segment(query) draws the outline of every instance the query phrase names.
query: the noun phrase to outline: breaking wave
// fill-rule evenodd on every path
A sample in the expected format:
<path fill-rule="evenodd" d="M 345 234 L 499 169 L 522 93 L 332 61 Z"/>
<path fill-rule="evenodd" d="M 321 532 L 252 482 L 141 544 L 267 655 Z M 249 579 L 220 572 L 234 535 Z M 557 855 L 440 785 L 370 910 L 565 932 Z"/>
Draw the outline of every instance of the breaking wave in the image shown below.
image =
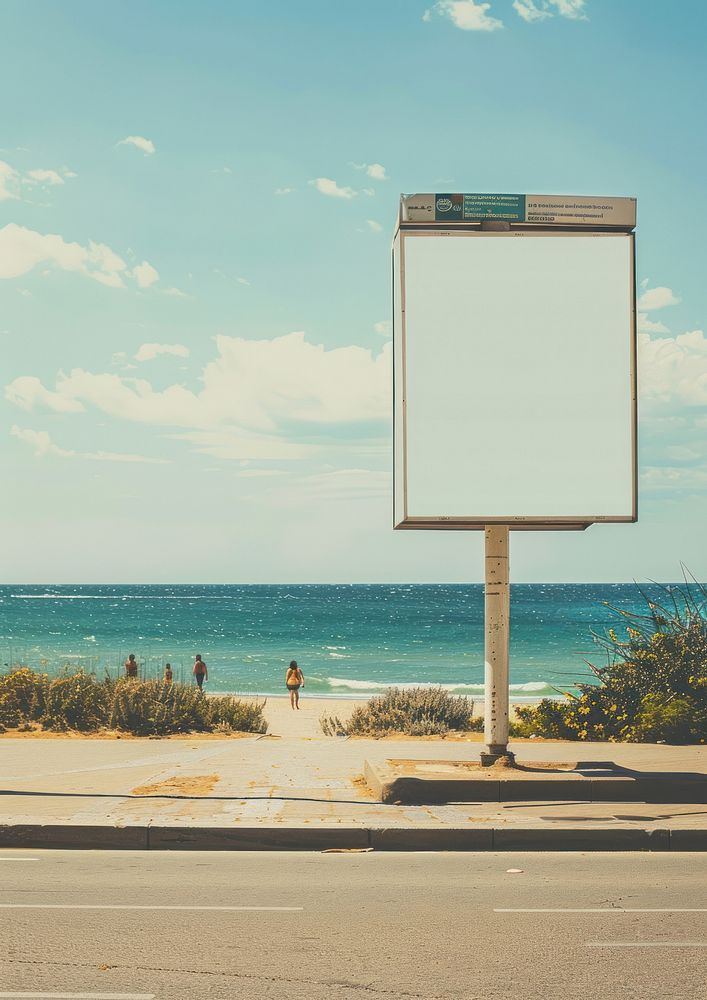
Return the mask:
<path fill-rule="evenodd" d="M 451 693 L 462 693 L 484 695 L 484 683 L 443 683 L 439 684 L 434 682 L 408 682 L 398 683 L 329 677 L 325 680 L 331 688 L 336 690 L 365 691 L 375 691 L 384 690 L 394 687 L 403 689 L 424 688 L 441 688 Z M 546 695 L 556 695 L 557 691 L 555 686 L 542 681 L 510 684 L 510 690 L 511 694 L 539 697 Z"/>

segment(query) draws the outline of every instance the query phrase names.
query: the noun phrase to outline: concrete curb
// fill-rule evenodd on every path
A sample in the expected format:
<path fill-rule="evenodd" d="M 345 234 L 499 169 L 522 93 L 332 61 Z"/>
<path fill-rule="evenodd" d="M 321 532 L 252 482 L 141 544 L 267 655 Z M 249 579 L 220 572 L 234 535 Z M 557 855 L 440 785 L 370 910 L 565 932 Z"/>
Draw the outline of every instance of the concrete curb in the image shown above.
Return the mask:
<path fill-rule="evenodd" d="M 63 849 L 144 850 L 148 849 L 148 826 L 124 826 L 61 824 L 0 824 L 0 848 L 36 848 Z"/>
<path fill-rule="evenodd" d="M 399 827 L 377 828 L 349 827 L 270 827 L 264 826 L 219 828 L 197 827 L 129 826 L 50 824 L 0 825 L 0 848 L 100 850 L 303 851 L 349 851 L 366 850 L 389 851 L 580 851 L 707 852 L 707 829 L 587 828 L 515 828 Z"/>
<path fill-rule="evenodd" d="M 395 766 L 378 764 L 365 760 L 364 775 L 374 797 L 383 803 L 413 805 L 458 802 L 565 801 L 586 802 L 632 802 L 680 804 L 707 804 L 707 778 L 663 775 L 636 777 L 626 775 L 591 777 L 576 774 L 528 779 L 518 779 L 513 777 L 483 778 L 444 775 L 424 777 L 395 774 Z M 442 767 L 450 762 L 439 762 Z"/>
<path fill-rule="evenodd" d="M 308 850 L 312 851 L 365 849 L 369 847 L 369 832 L 366 828 L 346 827 L 327 828 L 307 827 L 269 827 L 265 826 L 214 828 L 192 828 L 149 826 L 148 831 L 148 850 L 202 850 L 209 851 L 224 850 L 235 851 Z"/>

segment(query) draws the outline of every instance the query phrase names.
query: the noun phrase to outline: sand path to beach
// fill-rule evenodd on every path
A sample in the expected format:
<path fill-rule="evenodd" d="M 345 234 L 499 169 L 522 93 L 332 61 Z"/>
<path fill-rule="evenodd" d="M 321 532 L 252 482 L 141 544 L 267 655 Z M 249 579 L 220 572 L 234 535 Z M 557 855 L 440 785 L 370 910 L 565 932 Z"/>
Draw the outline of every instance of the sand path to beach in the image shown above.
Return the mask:
<path fill-rule="evenodd" d="M 325 714 L 329 715 L 334 714 L 343 720 L 347 719 L 355 707 L 364 702 L 355 700 L 314 698 L 306 698 L 306 693 L 300 696 L 300 710 L 293 710 L 290 705 L 289 696 L 269 696 L 256 699 L 244 698 L 244 700 L 252 700 L 265 701 L 264 714 L 268 723 L 268 736 L 324 738 L 319 722 L 321 715 Z"/>

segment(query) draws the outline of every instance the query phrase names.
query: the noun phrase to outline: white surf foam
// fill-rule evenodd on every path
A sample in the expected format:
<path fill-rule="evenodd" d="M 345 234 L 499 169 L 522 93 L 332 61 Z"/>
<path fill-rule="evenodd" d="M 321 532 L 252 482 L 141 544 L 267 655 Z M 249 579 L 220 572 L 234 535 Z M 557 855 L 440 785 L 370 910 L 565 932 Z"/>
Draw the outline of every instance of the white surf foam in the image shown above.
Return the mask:
<path fill-rule="evenodd" d="M 484 694 L 484 683 L 462 683 L 408 682 L 399 683 L 393 682 L 383 682 L 342 678 L 328 677 L 327 682 L 331 688 L 357 691 L 384 690 L 394 687 L 402 689 L 425 688 L 441 688 L 450 692 L 466 692 Z M 510 691 L 516 693 L 534 695 L 553 692 L 555 687 L 542 681 L 537 682 L 529 682 L 509 685 Z"/>

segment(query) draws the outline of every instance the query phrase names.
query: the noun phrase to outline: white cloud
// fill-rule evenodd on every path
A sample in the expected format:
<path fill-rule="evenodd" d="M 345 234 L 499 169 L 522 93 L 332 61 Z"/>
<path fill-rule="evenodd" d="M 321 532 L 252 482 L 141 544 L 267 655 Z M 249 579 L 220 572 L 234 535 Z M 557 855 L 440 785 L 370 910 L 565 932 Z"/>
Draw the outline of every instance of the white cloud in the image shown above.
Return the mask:
<path fill-rule="evenodd" d="M 53 443 L 48 432 L 22 428 L 12 425 L 10 433 L 15 437 L 31 447 L 37 457 L 44 457 L 50 455 L 57 457 L 99 461 L 134 463 L 167 464 L 165 459 L 154 459 L 135 454 L 109 452 L 100 450 L 93 452 L 79 452 L 63 449 Z"/>
<path fill-rule="evenodd" d="M 116 418 L 155 426 L 185 428 L 198 448 L 223 457 L 256 458 L 299 457 L 328 440 L 337 440 L 338 429 L 348 427 L 346 441 L 352 441 L 352 427 L 366 427 L 365 437 L 382 433 L 370 427 L 387 425 L 390 406 L 391 351 L 389 342 L 377 353 L 355 346 L 330 349 L 308 342 L 303 332 L 296 332 L 271 340 L 251 340 L 222 336 L 216 337 L 217 357 L 204 368 L 198 393 L 178 383 L 159 391 L 147 380 L 110 373 L 92 373 L 79 368 L 58 376 L 54 389 L 47 389 L 35 376 L 20 376 L 6 387 L 6 399 L 24 409 L 45 408 L 61 412 L 76 412 L 91 407 Z"/>
<path fill-rule="evenodd" d="M 293 192 L 294 189 L 290 187 L 279 187 L 274 190 L 274 194 L 279 196 L 286 195 Z"/>
<path fill-rule="evenodd" d="M 663 286 L 658 286 L 654 288 L 646 288 L 638 299 L 637 308 L 641 311 L 645 312 L 666 307 L 667 306 L 678 304 L 680 300 L 673 292 L 670 288 Z"/>
<path fill-rule="evenodd" d="M 584 11 L 585 5 L 585 0 L 513 0 L 513 7 L 522 19 L 529 23 L 540 21 L 552 17 L 556 14 L 569 19 L 582 20 L 588 20 Z"/>
<path fill-rule="evenodd" d="M 237 277 L 236 279 L 238 283 L 247 286 L 251 286 L 251 282 L 247 279 L 243 277 Z"/>
<path fill-rule="evenodd" d="M 34 376 L 19 376 L 6 389 L 5 395 L 8 400 L 24 410 L 29 411 L 36 409 L 62 413 L 75 413 L 84 411 L 82 403 L 77 400 L 46 389 L 38 378 Z"/>
<path fill-rule="evenodd" d="M 52 186 L 63 185 L 66 178 L 76 177 L 75 173 L 62 168 L 61 173 L 51 169 L 33 169 L 23 175 L 9 164 L 4 161 L 0 161 L 0 201 L 20 198 L 21 184 L 31 187 L 38 185 L 45 186 Z"/>
<path fill-rule="evenodd" d="M 584 8 L 587 0 L 548 0 L 549 3 L 556 7 L 559 15 L 571 19 L 587 20 Z"/>
<path fill-rule="evenodd" d="M 670 333 L 669 329 L 660 321 L 651 321 L 645 313 L 639 313 L 637 319 L 637 328 L 639 332 L 652 333 Z"/>
<path fill-rule="evenodd" d="M 107 245 L 90 241 L 88 246 L 66 241 L 59 234 L 43 234 L 11 222 L 0 230 L 0 279 L 11 279 L 27 274 L 39 265 L 54 266 L 66 271 L 79 273 L 110 287 L 125 288 L 125 278 L 133 277 L 140 288 L 146 288 L 160 278 L 155 268 L 145 261 L 130 271 L 125 261 Z"/>
<path fill-rule="evenodd" d="M 700 355 L 707 356 L 707 339 L 701 329 L 687 332 L 676 337 L 676 343 L 685 350 Z"/>
<path fill-rule="evenodd" d="M 17 189 L 19 177 L 18 172 L 5 161 L 0 161 L 0 201 L 18 198 Z"/>
<path fill-rule="evenodd" d="M 382 231 L 383 226 L 382 228 L 381 224 L 374 220 L 367 220 L 367 224 L 370 230 L 377 233 Z"/>
<path fill-rule="evenodd" d="M 378 163 L 368 164 L 366 171 L 367 175 L 372 178 L 378 180 L 385 180 L 389 179 L 386 173 L 385 167 L 381 164 Z"/>
<path fill-rule="evenodd" d="M 51 454 L 63 457 L 71 457 L 73 453 L 60 448 L 53 444 L 49 435 L 46 431 L 37 431 L 29 429 L 23 429 L 14 424 L 10 431 L 11 435 L 22 441 L 33 449 L 37 457 L 42 457 L 46 455 Z"/>
<path fill-rule="evenodd" d="M 75 243 L 68 243 L 58 234 L 43 234 L 11 223 L 0 229 L 0 278 L 13 278 L 26 274 L 39 264 L 52 264 L 64 270 L 78 272 L 104 284 L 114 287 L 124 287 L 121 273 L 126 270 L 126 263 L 106 245 L 91 242 L 87 248 Z"/>
<path fill-rule="evenodd" d="M 172 355 L 178 357 L 185 358 L 189 356 L 190 352 L 186 346 L 177 344 L 146 343 L 140 346 L 134 357 L 135 361 L 142 362 L 152 360 L 161 355 Z"/>
<path fill-rule="evenodd" d="M 684 491 L 702 491 L 707 489 L 707 471 L 704 467 L 691 469 L 684 466 L 675 467 L 667 466 L 647 466 L 642 469 L 640 478 L 642 491 L 662 491 L 673 492 L 677 490 Z"/>
<path fill-rule="evenodd" d="M 136 281 L 139 288 L 147 288 L 159 280 L 159 273 L 153 266 L 144 260 L 141 264 L 133 268 L 132 274 Z"/>
<path fill-rule="evenodd" d="M 163 294 L 174 297 L 185 298 L 189 297 L 186 293 L 179 289 L 175 287 L 169 287 L 162 290 Z"/>
<path fill-rule="evenodd" d="M 59 185 L 64 185 L 64 178 L 56 171 L 49 169 L 35 169 L 29 171 L 26 176 L 30 180 L 40 184 Z"/>
<path fill-rule="evenodd" d="M 382 164 L 378 163 L 369 164 L 363 163 L 350 163 L 355 169 L 365 171 L 367 175 L 373 179 L 380 180 L 388 180 L 389 178 L 386 172 L 386 168 Z"/>
<path fill-rule="evenodd" d="M 154 154 L 156 147 L 152 141 L 142 136 L 127 136 L 127 137 L 119 141 L 117 145 L 131 145 L 143 151 L 146 155 L 150 155 Z"/>
<path fill-rule="evenodd" d="M 644 332 L 638 335 L 639 358 L 639 385 L 642 397 L 663 402 L 675 401 L 685 405 L 694 406 L 707 405 L 707 340 L 701 330 L 695 330 L 673 338 L 652 338 Z"/>
<path fill-rule="evenodd" d="M 543 5 L 539 9 L 532 0 L 513 0 L 513 7 L 522 19 L 530 23 L 548 18 L 553 15 L 548 9 L 547 5 Z"/>
<path fill-rule="evenodd" d="M 430 10 L 452 21 L 455 26 L 463 30 L 489 32 L 503 28 L 503 22 L 487 13 L 491 7 L 491 3 L 478 3 L 473 0 L 438 0 Z"/>
<path fill-rule="evenodd" d="M 357 196 L 357 192 L 349 186 L 340 187 L 336 181 L 328 178 L 319 177 L 309 182 L 321 193 L 328 196 L 349 200 Z"/>
<path fill-rule="evenodd" d="M 390 320 L 385 320 L 374 323 L 373 328 L 375 332 L 385 337 L 390 337 L 392 334 L 392 324 Z"/>

